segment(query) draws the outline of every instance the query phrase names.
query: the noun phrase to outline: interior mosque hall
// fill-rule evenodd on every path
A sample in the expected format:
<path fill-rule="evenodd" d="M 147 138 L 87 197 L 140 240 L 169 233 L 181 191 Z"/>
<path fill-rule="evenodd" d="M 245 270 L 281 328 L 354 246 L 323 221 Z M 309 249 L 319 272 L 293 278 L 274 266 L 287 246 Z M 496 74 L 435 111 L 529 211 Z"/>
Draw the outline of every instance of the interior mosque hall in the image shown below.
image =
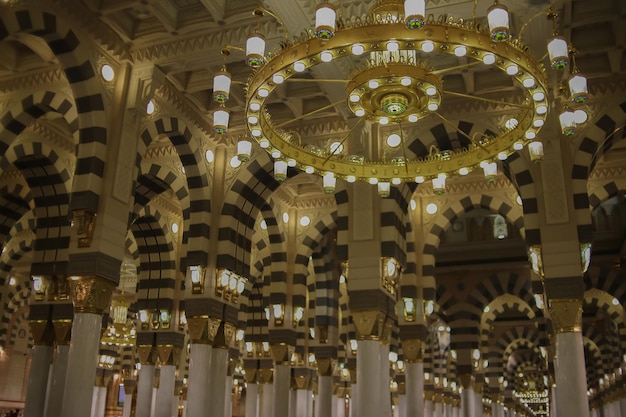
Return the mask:
<path fill-rule="evenodd" d="M 626 1 L 615 0 L 0 0 L 0 416 L 61 417 L 626 417 L 626 29 Z"/>

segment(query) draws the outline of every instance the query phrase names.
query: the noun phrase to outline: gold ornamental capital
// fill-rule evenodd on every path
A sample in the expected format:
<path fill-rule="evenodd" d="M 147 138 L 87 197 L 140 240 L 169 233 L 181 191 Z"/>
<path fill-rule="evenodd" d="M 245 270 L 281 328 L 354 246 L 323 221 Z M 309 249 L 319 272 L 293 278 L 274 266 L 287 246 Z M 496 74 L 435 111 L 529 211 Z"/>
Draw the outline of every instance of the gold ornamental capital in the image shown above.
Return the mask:
<path fill-rule="evenodd" d="M 315 361 L 317 361 L 317 367 L 318 375 L 321 376 L 332 376 L 334 371 L 334 360 L 330 358 L 319 358 Z"/>
<path fill-rule="evenodd" d="M 111 298 L 112 292 L 115 287 L 115 283 L 109 280 L 103 278 L 92 276 L 83 276 L 81 277 L 72 277 L 70 280 L 70 289 L 75 313 L 88 313 L 101 315 L 109 305 Z"/>
<path fill-rule="evenodd" d="M 561 333 L 582 332 L 582 299 L 575 298 L 577 299 L 556 299 L 550 300 L 549 312 L 555 334 Z"/>
<path fill-rule="evenodd" d="M 70 341 L 70 336 L 71 332 L 72 324 L 73 323 L 71 319 L 64 319 L 60 320 L 53 320 L 52 323 L 54 328 L 55 340 L 56 345 L 69 345 Z"/>
<path fill-rule="evenodd" d="M 385 332 L 385 314 L 378 310 L 366 310 L 362 311 L 352 312 L 353 320 L 358 340 L 381 340 Z"/>
<path fill-rule="evenodd" d="M 409 363 L 415 362 L 419 363 L 423 362 L 422 340 L 418 339 L 408 339 L 401 342 L 404 355 L 405 361 Z"/>
<path fill-rule="evenodd" d="M 472 383 L 473 375 L 471 374 L 460 374 L 459 376 L 458 374 L 458 379 L 464 389 L 467 389 L 472 387 Z"/>
<path fill-rule="evenodd" d="M 55 336 L 54 331 L 52 324 L 49 320 L 29 320 L 29 326 L 33 339 L 34 345 L 41 345 L 50 346 L 53 344 Z"/>
<path fill-rule="evenodd" d="M 275 365 L 289 365 L 290 361 L 290 346 L 281 342 L 280 344 L 275 344 L 271 345 L 271 352 Z"/>

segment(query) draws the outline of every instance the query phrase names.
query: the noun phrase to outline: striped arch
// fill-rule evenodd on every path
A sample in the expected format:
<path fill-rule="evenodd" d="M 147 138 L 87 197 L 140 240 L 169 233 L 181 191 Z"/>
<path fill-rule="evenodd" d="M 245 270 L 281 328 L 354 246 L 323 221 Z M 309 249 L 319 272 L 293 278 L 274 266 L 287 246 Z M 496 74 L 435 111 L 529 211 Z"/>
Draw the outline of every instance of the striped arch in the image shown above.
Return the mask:
<path fill-rule="evenodd" d="M 217 268 L 226 268 L 243 276 L 250 276 L 251 247 L 255 224 L 259 213 L 269 201 L 271 194 L 278 188 L 279 184 L 272 175 L 273 164 L 268 155 L 261 154 L 258 158 L 250 161 L 241 167 L 233 181 L 225 197 L 223 206 L 221 210 L 217 260 Z"/>
<path fill-rule="evenodd" d="M 524 216 L 519 207 L 510 205 L 494 196 L 484 195 L 471 195 L 457 201 L 436 216 L 435 223 L 429 231 L 425 238 L 423 259 L 422 276 L 434 276 L 435 268 L 435 257 L 441 238 L 444 233 L 460 215 L 466 213 L 475 208 L 481 208 L 489 210 L 494 213 L 502 215 L 508 222 L 519 229 L 523 237 L 524 235 Z"/>
<path fill-rule="evenodd" d="M 148 206 L 141 212 L 139 217 L 131 226 L 131 230 L 136 241 L 139 254 L 140 264 L 138 278 L 137 310 L 152 310 L 166 308 L 172 311 L 174 307 L 174 298 L 176 290 L 176 270 L 174 248 L 171 235 L 165 233 L 166 227 L 159 211 Z"/>
<path fill-rule="evenodd" d="M 439 123 L 417 130 L 420 134 L 411 141 L 407 147 L 416 157 L 427 157 L 430 153 L 430 147 L 432 143 L 440 151 L 452 150 L 457 151 L 468 148 L 476 136 L 480 139 L 484 136 L 495 136 L 495 133 L 483 124 L 478 126 L 469 121 L 460 120 L 456 123 L 456 127 L 446 123 Z"/>
<path fill-rule="evenodd" d="M 626 353 L 626 329 L 625 316 L 626 314 L 622 304 L 608 292 L 596 288 L 592 288 L 585 291 L 583 299 L 583 312 L 586 308 L 584 307 L 603 310 L 614 323 L 619 336 L 618 345 L 621 349 L 622 353 Z M 613 302 L 614 298 L 618 301 L 617 306 Z M 622 356 L 620 353 L 618 357 Z"/>
<path fill-rule="evenodd" d="M 541 337 L 537 329 L 529 326 L 518 326 L 510 329 L 495 340 L 490 351 L 490 355 L 488 359 L 488 370 L 486 374 L 490 379 L 490 381 L 497 381 L 498 377 L 506 374 L 508 357 L 512 351 L 508 348 L 511 346 L 518 346 L 522 343 L 527 343 L 535 349 L 539 344 Z M 510 385 L 514 381 L 509 377 L 506 377 Z"/>
<path fill-rule="evenodd" d="M 78 117 L 73 99 L 61 93 L 49 91 L 37 91 L 32 94 L 24 97 L 12 105 L 0 118 L 3 129 L 0 133 L 0 154 L 4 154 L 8 150 L 19 135 L 27 128 L 42 117 L 50 113 L 55 113 L 62 116 L 73 133 L 77 142 L 78 128 Z"/>
<path fill-rule="evenodd" d="M 522 155 L 521 151 L 515 152 L 502 162 L 502 168 L 505 175 L 514 186 L 522 200 L 523 220 L 524 229 L 522 234 L 525 238 L 526 246 L 529 246 L 541 244 L 539 205 L 537 197 L 537 188 L 535 182 L 534 175 L 540 176 L 538 169 L 531 164 L 527 155 Z"/>
<path fill-rule="evenodd" d="M 28 339 L 26 343 L 26 349 L 30 350 L 34 344 L 32 336 L 28 324 L 28 314 L 29 310 L 27 306 L 23 306 L 16 313 L 12 322 L 9 336 L 8 341 L 8 346 L 11 348 L 17 344 L 16 341 L 19 336 L 19 331 L 24 330 L 28 336 Z"/>
<path fill-rule="evenodd" d="M 596 120 L 594 124 L 585 129 L 586 136 L 582 139 L 574 155 L 571 175 L 574 206 L 576 211 L 575 217 L 578 221 L 578 238 L 580 242 L 591 242 L 593 231 L 591 217 L 589 209 L 590 203 L 587 191 L 589 177 L 600 157 L 610 149 L 614 143 L 626 137 L 626 131 L 623 127 L 626 123 L 626 101 L 612 108 Z"/>
<path fill-rule="evenodd" d="M 0 41 L 16 35 L 34 35 L 44 40 L 63 67 L 68 82 L 73 93 L 78 123 L 78 137 L 79 141 L 77 167 L 72 190 L 72 207 L 89 209 L 94 213 L 98 211 L 98 206 L 103 180 L 107 140 L 107 118 L 105 112 L 105 101 L 102 94 L 103 86 L 97 74 L 96 67 L 87 57 L 91 56 L 90 45 L 83 43 L 77 34 L 63 21 L 53 14 L 32 9 L 12 9 L 3 15 L 0 21 Z M 18 134 L 23 127 L 21 122 L 12 123 L 9 119 L 2 124 L 13 134 Z M 75 125 L 70 118 L 70 126 Z"/>
<path fill-rule="evenodd" d="M 125 241 L 126 254 L 132 259 L 134 260 L 138 260 L 140 255 L 138 247 L 137 242 L 133 233 L 129 230 L 128 229 Z"/>
<path fill-rule="evenodd" d="M 181 263 L 181 268 L 185 269 L 187 265 L 208 265 L 208 253 L 211 217 L 211 201 L 207 198 L 209 187 L 208 180 L 209 176 L 203 161 L 204 156 L 198 135 L 194 135 L 185 122 L 175 117 L 165 117 L 150 122 L 141 134 L 136 157 L 136 165 L 140 173 L 140 166 L 146 151 L 152 142 L 161 137 L 167 137 L 175 149 L 185 170 L 189 199 L 189 205 L 183 208 L 183 216 L 186 220 L 182 240 L 183 245 L 188 248 L 185 259 Z M 177 194 L 182 188 L 178 186 L 171 187 Z M 164 177 L 156 177 L 165 181 Z"/>
<path fill-rule="evenodd" d="M 22 283 L 18 282 L 15 286 L 9 286 L 7 292 L 4 297 L 2 313 L 2 317 L 0 319 L 0 346 L 6 347 L 7 339 L 10 323 L 12 322 L 13 314 L 21 308 L 28 305 L 31 294 L 30 279 Z"/>
<path fill-rule="evenodd" d="M 135 183 L 133 208 L 130 217 L 129 225 L 134 220 L 139 212 L 155 197 L 168 190 L 172 190 L 180 202 L 183 214 L 184 222 L 188 221 L 190 205 L 189 200 L 189 194 L 187 186 L 181 178 L 168 166 L 154 163 L 149 166 L 142 166 L 141 170 Z"/>
<path fill-rule="evenodd" d="M 381 204 L 380 223 L 381 255 L 395 258 L 405 270 L 407 263 L 407 247 L 406 238 L 407 232 L 406 225 L 408 221 L 408 208 L 415 186 L 411 187 L 406 184 L 395 187 L 391 187 L 390 197 L 381 199 Z"/>
<path fill-rule="evenodd" d="M 349 215 L 350 211 L 349 202 L 349 196 L 344 184 L 342 182 L 338 184 L 334 195 L 337 208 L 337 213 L 335 221 L 337 230 L 336 234 L 337 240 L 336 255 L 339 261 L 343 261 L 348 260 L 349 223 Z"/>
<path fill-rule="evenodd" d="M 535 313 L 527 302 L 515 295 L 509 294 L 508 293 L 497 297 L 484 307 L 489 307 L 489 312 L 482 314 L 481 318 L 480 329 L 481 347 L 484 353 L 485 352 L 489 339 L 492 334 L 492 326 L 498 316 L 503 314 L 508 311 L 517 311 L 527 317 L 530 321 L 534 322 L 536 319 Z"/>
<path fill-rule="evenodd" d="M 20 260 L 24 255 L 32 250 L 35 238 L 35 234 L 32 229 L 14 234 L 11 238 L 3 250 L 0 256 L 0 288 L 4 288 L 5 284 L 14 264 Z M 2 295 L 4 291 L 0 289 L 0 295 Z"/>
<path fill-rule="evenodd" d="M 331 353 L 330 357 L 336 357 L 339 334 L 339 300 L 340 294 L 339 273 L 339 265 L 334 254 L 334 239 L 332 233 L 328 232 L 312 254 L 315 283 L 315 324 L 317 331 L 316 338 L 316 342 L 329 345 Z M 326 336 L 327 342 L 322 341 L 324 331 L 327 332 Z"/>
<path fill-rule="evenodd" d="M 587 381 L 587 385 L 591 387 L 596 386 L 597 388 L 600 378 L 604 378 L 605 372 L 601 351 L 594 339 L 594 334 L 590 335 L 586 332 L 583 336 L 583 342 L 585 357 L 585 362 Z"/>
<path fill-rule="evenodd" d="M 50 147 L 46 143 L 34 142 L 29 141 L 15 144 L 8 149 L 2 162 L 8 164 L 13 164 L 21 173 L 29 187 L 34 203 L 34 212 L 37 223 L 36 228 L 37 239 L 35 243 L 33 266 L 38 271 L 56 271 L 56 273 L 64 273 L 67 264 L 70 236 L 69 206 L 70 202 L 70 191 L 72 176 L 64 164 L 62 158 Z"/>
<path fill-rule="evenodd" d="M 626 192 L 626 179 L 616 179 L 605 183 L 593 189 L 593 191 L 589 193 L 589 202 L 591 210 L 593 210 L 600 206 L 603 203 L 613 197 L 617 196 L 621 192 Z"/>
<path fill-rule="evenodd" d="M 16 181 L 0 188 L 0 246 L 4 243 L 13 227 L 23 216 L 34 208 L 34 201 L 29 187 L 25 184 Z"/>
<path fill-rule="evenodd" d="M 533 359 L 537 359 L 537 363 L 541 369 L 545 368 L 544 363 L 543 356 L 538 346 L 527 339 L 516 339 L 509 344 L 505 350 L 503 354 L 503 360 L 507 360 L 510 356 L 514 355 L 516 351 L 521 350 L 529 350 L 533 352 Z"/>

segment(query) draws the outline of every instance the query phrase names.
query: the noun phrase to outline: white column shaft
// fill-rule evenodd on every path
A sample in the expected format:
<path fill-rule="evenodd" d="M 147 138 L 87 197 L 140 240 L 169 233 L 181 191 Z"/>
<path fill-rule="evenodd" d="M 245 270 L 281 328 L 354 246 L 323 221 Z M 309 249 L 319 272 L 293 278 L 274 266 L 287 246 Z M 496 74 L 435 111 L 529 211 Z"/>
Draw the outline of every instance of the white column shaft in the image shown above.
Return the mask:
<path fill-rule="evenodd" d="M 291 391 L 290 389 L 289 410 L 289 417 L 297 417 L 297 391 L 292 389 Z"/>
<path fill-rule="evenodd" d="M 420 414 L 424 409 L 424 379 L 423 362 L 410 362 L 405 364 L 405 381 L 406 403 L 406 416 L 415 416 Z"/>
<path fill-rule="evenodd" d="M 45 414 L 46 417 L 56 417 L 61 416 L 63 395 L 67 370 L 67 366 L 69 349 L 69 345 L 57 345 L 54 353 L 53 364 L 51 368 L 51 375 L 48 386 L 48 393 Z"/>
<path fill-rule="evenodd" d="M 52 346 L 42 345 L 36 345 L 32 347 L 31 356 L 31 362 L 27 388 L 24 412 L 24 417 L 39 417 L 43 415 L 44 411 L 50 366 L 53 350 Z"/>
<path fill-rule="evenodd" d="M 246 395 L 245 404 L 245 417 L 257 417 L 258 411 L 258 385 L 253 383 L 247 383 Z"/>
<path fill-rule="evenodd" d="M 62 417 L 84 417 L 90 414 L 93 392 L 93 384 L 95 379 L 100 341 L 100 335 L 102 316 L 98 314 L 86 313 L 75 313 L 71 330 L 72 338 L 68 355 L 66 380 L 63 394 Z"/>
<path fill-rule="evenodd" d="M 359 382 L 357 393 L 358 405 L 357 409 L 358 413 L 358 417 L 383 417 L 380 413 L 380 403 L 382 399 L 380 375 L 381 359 L 380 355 L 381 351 L 379 342 L 374 340 L 359 340 L 357 350 L 357 377 Z"/>
<path fill-rule="evenodd" d="M 296 391 L 296 417 L 302 417 L 300 416 L 307 417 L 308 413 L 307 409 L 310 395 L 309 391 L 305 389 L 300 389 Z"/>
<path fill-rule="evenodd" d="M 315 416 L 332 416 L 332 376 L 318 376 L 318 394 L 316 398 L 315 405 Z"/>
<path fill-rule="evenodd" d="M 263 389 L 262 396 L 261 417 L 273 417 L 273 388 L 274 390 L 273 384 L 264 384 L 262 388 Z"/>
<path fill-rule="evenodd" d="M 274 365 L 273 384 L 273 417 L 284 417 L 288 416 L 289 410 L 289 393 L 291 381 L 291 371 L 289 365 L 281 365 L 278 364 Z"/>
<path fill-rule="evenodd" d="M 209 393 L 204 394 L 209 396 L 209 408 L 215 416 L 223 416 L 225 412 L 225 404 L 226 392 L 225 381 L 227 376 L 228 358 L 228 349 L 218 348 L 212 348 L 209 376 Z"/>
<path fill-rule="evenodd" d="M 129 417 L 131 416 L 132 406 L 132 395 L 126 395 L 124 401 L 122 416 L 123 417 Z M 124 388 L 119 388 L 122 389 Z"/>
<path fill-rule="evenodd" d="M 397 407 L 398 413 L 397 413 L 399 417 L 406 417 L 408 416 L 407 411 L 407 396 L 404 394 L 399 394 L 398 397 L 398 403 Z"/>
<path fill-rule="evenodd" d="M 433 402 L 429 400 L 426 400 L 424 403 L 424 417 L 433 417 Z"/>
<path fill-rule="evenodd" d="M 232 393 L 233 387 L 233 376 L 227 376 L 225 383 L 225 400 L 224 413 L 224 417 L 231 417 L 233 409 L 233 397 Z"/>
<path fill-rule="evenodd" d="M 589 408 L 587 394 L 587 389 L 585 363 L 583 346 L 582 333 L 578 332 L 565 332 L 556 334 L 556 347 L 555 374 L 556 384 L 558 388 L 556 392 L 556 403 L 558 412 L 558 416 L 577 417 L 589 417 Z"/>
<path fill-rule="evenodd" d="M 154 375 L 154 366 L 152 365 L 142 364 L 139 373 L 137 389 L 136 417 L 151 417 L 153 395 Z"/>
<path fill-rule="evenodd" d="M 98 401 L 97 399 L 95 415 L 97 417 L 104 417 L 105 413 L 106 405 L 107 391 L 107 387 L 98 387 L 97 390 L 97 395 Z"/>
<path fill-rule="evenodd" d="M 434 412 L 433 416 L 436 417 L 443 417 L 443 405 L 441 402 L 437 401 L 435 402 L 434 403 Z"/>
<path fill-rule="evenodd" d="M 471 388 L 464 388 L 461 394 L 461 408 L 463 417 L 475 417 L 474 412 L 475 414 L 475 408 L 474 403 L 475 399 L 474 390 Z"/>
<path fill-rule="evenodd" d="M 358 410 L 357 412 L 358 403 L 357 394 L 357 390 L 358 386 L 356 382 L 351 383 L 351 396 L 349 404 L 350 412 L 350 417 L 358 417 L 359 415 Z"/>
<path fill-rule="evenodd" d="M 175 377 L 176 367 L 173 365 L 162 365 L 160 369 L 159 386 L 156 396 L 155 417 L 171 417 L 173 398 L 175 383 Z"/>
<path fill-rule="evenodd" d="M 389 354 L 390 350 L 389 344 L 383 343 L 380 346 L 380 412 L 380 416 L 385 417 L 391 417 L 391 399 L 390 376 Z"/>
<path fill-rule="evenodd" d="M 189 370 L 188 387 L 186 411 L 187 417 L 204 417 L 209 407 L 208 395 L 209 387 L 209 372 L 211 359 L 212 349 L 211 345 L 198 343 L 192 343 L 191 346 L 189 360 Z"/>

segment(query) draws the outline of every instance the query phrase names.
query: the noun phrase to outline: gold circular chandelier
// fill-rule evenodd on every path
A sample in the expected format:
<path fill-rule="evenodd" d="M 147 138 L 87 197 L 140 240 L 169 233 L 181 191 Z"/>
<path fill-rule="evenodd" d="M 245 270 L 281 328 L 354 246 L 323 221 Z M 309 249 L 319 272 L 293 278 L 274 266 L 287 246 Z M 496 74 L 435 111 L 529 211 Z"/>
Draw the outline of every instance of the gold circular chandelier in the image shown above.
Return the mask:
<path fill-rule="evenodd" d="M 496 2 L 488 11 L 489 31 L 480 29 L 473 21 L 425 18 L 425 0 L 378 0 L 366 18 L 342 19 L 338 30 L 335 8 L 328 3 L 321 3 L 316 9 L 316 29 L 302 40 L 284 42 L 281 49 L 269 55 L 255 48 L 264 47 L 264 38 L 256 32 L 248 38 L 246 55 L 255 59 L 247 61 L 254 69 L 246 85 L 246 123 L 250 136 L 276 159 L 277 178 L 284 180 L 287 166 L 295 166 L 307 172 L 322 175 L 326 192 L 333 192 L 336 179 L 369 182 L 385 189 L 391 184 L 432 180 L 434 185 L 445 181 L 446 176 L 466 173 L 480 166 L 486 171 L 498 159 L 502 159 L 534 141 L 546 120 L 549 108 L 546 73 L 541 63 L 531 55 L 526 47 L 508 35 L 508 9 Z M 343 151 L 346 138 L 327 149 L 301 143 L 301 138 L 274 122 L 268 106 L 276 89 L 287 81 L 298 81 L 302 74 L 314 68 L 340 59 L 350 59 L 358 63 L 357 68 L 345 82 L 345 103 L 351 114 L 360 120 L 380 125 L 397 125 L 400 132 L 401 155 L 388 159 L 383 155 Z M 509 123 L 500 133 L 471 138 L 468 145 L 460 149 L 435 151 L 426 156 L 415 156 L 408 148 L 402 130 L 438 113 L 446 94 L 463 96 L 444 89 L 440 70 L 434 69 L 428 58 L 435 53 L 467 58 L 467 66 L 480 65 L 497 69 L 512 79 L 524 96 L 521 104 L 507 103 L 518 108 L 514 123 Z M 547 45 L 553 67 L 559 69 L 569 64 L 568 51 L 550 49 L 551 40 Z M 249 159 L 251 143 L 243 139 L 238 146 L 241 161 Z M 214 122 L 219 130 L 228 124 Z"/>

